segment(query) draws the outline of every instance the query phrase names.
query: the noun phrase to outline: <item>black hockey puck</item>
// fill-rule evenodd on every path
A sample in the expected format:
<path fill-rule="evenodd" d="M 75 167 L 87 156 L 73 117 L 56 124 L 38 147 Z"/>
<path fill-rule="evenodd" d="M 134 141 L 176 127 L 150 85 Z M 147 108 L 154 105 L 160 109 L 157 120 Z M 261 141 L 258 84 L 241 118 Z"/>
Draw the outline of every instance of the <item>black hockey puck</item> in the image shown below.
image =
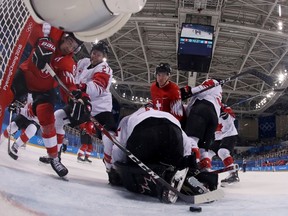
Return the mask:
<path fill-rule="evenodd" d="M 197 206 L 190 206 L 189 210 L 192 212 L 201 212 L 202 210 L 202 208 Z"/>

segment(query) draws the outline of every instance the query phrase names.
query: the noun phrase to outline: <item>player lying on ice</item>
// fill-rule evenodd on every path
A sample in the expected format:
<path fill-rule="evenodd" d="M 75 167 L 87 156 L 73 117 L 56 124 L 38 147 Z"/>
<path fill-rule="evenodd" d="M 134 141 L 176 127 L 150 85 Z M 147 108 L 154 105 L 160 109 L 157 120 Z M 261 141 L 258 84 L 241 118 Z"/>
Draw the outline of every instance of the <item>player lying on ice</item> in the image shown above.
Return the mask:
<path fill-rule="evenodd" d="M 211 190 L 217 189 L 218 175 L 211 173 L 199 173 L 193 177 L 197 166 L 194 153 L 191 153 L 191 146 L 186 134 L 182 131 L 180 123 L 175 117 L 168 113 L 148 108 L 141 108 L 131 115 L 125 117 L 121 120 L 118 128 L 117 139 L 134 155 L 145 164 L 172 185 L 179 190 L 183 189 L 188 194 L 195 194 L 204 193 L 208 191 L 204 184 Z M 138 193 L 156 196 L 165 202 L 175 202 L 174 198 L 168 195 L 167 189 L 156 183 L 153 179 L 126 156 L 118 147 L 114 145 L 112 153 L 112 160 L 113 166 L 111 170 L 108 174 L 110 185 L 122 185 L 129 190 Z M 199 179 L 203 184 L 196 180 Z"/>

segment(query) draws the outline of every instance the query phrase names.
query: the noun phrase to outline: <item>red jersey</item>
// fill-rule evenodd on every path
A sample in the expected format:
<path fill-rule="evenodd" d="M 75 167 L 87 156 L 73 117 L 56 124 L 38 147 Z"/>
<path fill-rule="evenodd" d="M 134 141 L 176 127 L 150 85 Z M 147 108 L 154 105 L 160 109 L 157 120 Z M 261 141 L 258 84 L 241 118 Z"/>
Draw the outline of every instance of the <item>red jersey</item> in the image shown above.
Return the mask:
<path fill-rule="evenodd" d="M 74 82 L 73 74 L 76 67 L 75 62 L 72 57 L 73 53 L 63 56 L 59 48 L 59 43 L 64 32 L 56 28 L 52 27 L 49 37 L 56 46 L 56 50 L 51 59 L 50 65 L 57 75 L 70 90 L 76 89 Z M 33 50 L 30 55 L 29 58 L 20 65 L 20 69 L 22 70 L 25 77 L 26 82 L 28 90 L 32 92 L 43 92 L 48 91 L 56 87 L 58 84 L 50 75 L 49 73 L 43 70 L 39 70 L 33 62 L 32 63 Z M 41 24 L 34 24 L 33 31 L 29 39 L 29 43 L 34 47 L 36 46 L 38 38 L 43 37 L 42 26 Z"/>
<path fill-rule="evenodd" d="M 153 103 L 153 108 L 162 111 L 168 112 L 171 114 L 180 121 L 182 120 L 183 116 L 183 108 L 181 98 L 181 94 L 178 86 L 173 82 L 169 81 L 167 85 L 162 88 L 161 88 L 157 86 L 156 82 L 153 83 L 150 90 L 151 94 L 151 98 Z"/>

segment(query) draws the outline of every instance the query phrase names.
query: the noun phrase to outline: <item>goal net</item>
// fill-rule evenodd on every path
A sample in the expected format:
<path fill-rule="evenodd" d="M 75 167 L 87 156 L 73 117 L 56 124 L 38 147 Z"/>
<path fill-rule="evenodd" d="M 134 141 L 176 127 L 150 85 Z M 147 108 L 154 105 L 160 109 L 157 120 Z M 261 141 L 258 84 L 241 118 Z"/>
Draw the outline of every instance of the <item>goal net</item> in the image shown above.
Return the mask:
<path fill-rule="evenodd" d="M 0 97 L 3 97 L 5 95 L 5 91 L 10 87 L 12 81 L 16 70 L 19 63 L 27 41 L 30 34 L 31 28 L 34 22 L 30 17 L 29 13 L 22 0 L 0 0 Z"/>

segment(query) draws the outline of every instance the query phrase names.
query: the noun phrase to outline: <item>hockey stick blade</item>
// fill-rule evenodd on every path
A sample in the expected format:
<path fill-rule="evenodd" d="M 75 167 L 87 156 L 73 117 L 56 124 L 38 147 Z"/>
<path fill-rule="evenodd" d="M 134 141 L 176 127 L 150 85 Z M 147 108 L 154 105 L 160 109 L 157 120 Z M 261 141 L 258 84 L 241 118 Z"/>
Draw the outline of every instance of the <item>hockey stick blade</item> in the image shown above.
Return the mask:
<path fill-rule="evenodd" d="M 90 115 L 90 119 L 101 132 L 105 135 L 121 150 L 133 161 L 148 174 L 152 177 L 155 181 L 164 186 L 168 189 L 172 191 L 181 199 L 186 202 L 194 204 L 196 200 L 194 199 L 197 197 L 183 194 L 173 187 L 167 182 L 148 167 L 143 163 L 127 149 L 121 144 L 119 142 L 116 138 L 116 137 L 111 135 L 98 121 L 91 116 Z M 46 69 L 50 74 L 58 83 L 61 87 L 66 93 L 66 94 L 70 96 L 72 100 L 76 100 L 75 98 L 69 90 L 65 85 L 59 78 L 48 64 L 46 64 Z M 204 202 L 214 201 L 215 197 L 207 197 L 206 198 L 207 194 L 203 200 L 207 200 Z M 223 196 L 224 195 L 216 197 L 218 199 L 219 199 L 223 197 Z"/>
<path fill-rule="evenodd" d="M 223 190 L 219 189 L 203 194 L 197 195 L 194 196 L 194 204 L 198 204 L 207 203 L 218 200 L 224 197 L 224 194 Z"/>

